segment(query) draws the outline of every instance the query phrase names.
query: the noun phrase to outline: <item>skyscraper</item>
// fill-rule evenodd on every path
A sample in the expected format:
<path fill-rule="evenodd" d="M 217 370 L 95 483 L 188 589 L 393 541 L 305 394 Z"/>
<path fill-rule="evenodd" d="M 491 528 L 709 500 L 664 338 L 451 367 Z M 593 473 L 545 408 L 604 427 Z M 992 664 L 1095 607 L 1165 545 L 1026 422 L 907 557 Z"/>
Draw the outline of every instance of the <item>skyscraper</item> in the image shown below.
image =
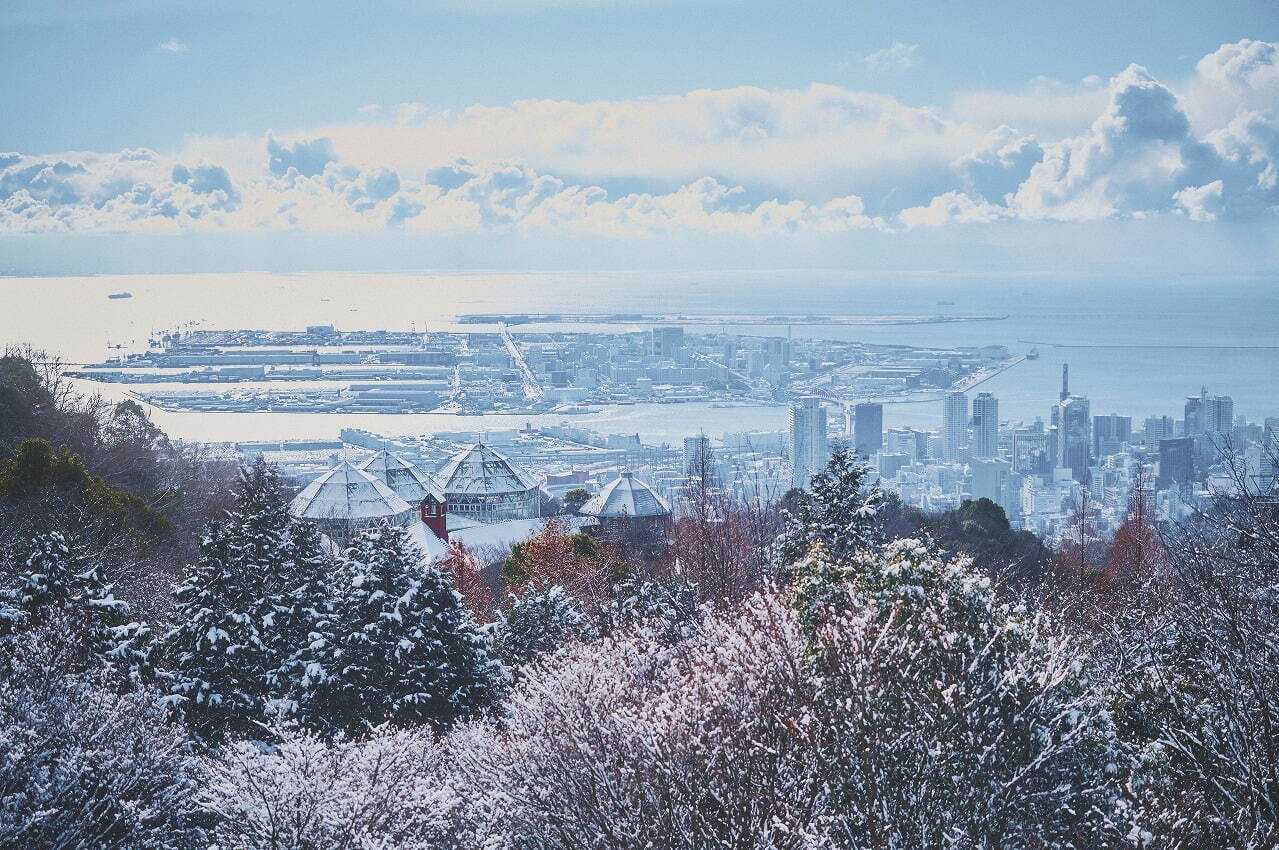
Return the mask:
<path fill-rule="evenodd" d="M 792 487 L 805 490 L 809 485 L 813 475 L 825 468 L 830 456 L 827 431 L 827 413 L 818 397 L 803 397 L 790 408 L 789 423 L 791 435 Z"/>
<path fill-rule="evenodd" d="M 1232 433 L 1234 422 L 1234 414 L 1233 399 L 1229 396 L 1214 396 L 1203 398 L 1202 418 L 1203 432 L 1216 435 L 1228 435 Z"/>
<path fill-rule="evenodd" d="M 1187 486 L 1193 483 L 1194 471 L 1194 440 L 1187 437 L 1176 439 L 1166 439 L 1159 442 L 1159 471 L 1156 485 L 1161 489 L 1177 484 Z"/>
<path fill-rule="evenodd" d="M 963 458 L 963 450 L 966 445 L 966 433 L 969 422 L 968 399 L 966 393 L 958 391 L 948 393 L 944 400 L 941 446 L 942 460 L 950 462 L 961 462 Z"/>
<path fill-rule="evenodd" d="M 972 456 L 978 458 L 994 458 L 998 456 L 998 400 L 991 392 L 980 392 L 973 401 L 972 412 L 973 436 L 973 445 Z"/>
<path fill-rule="evenodd" d="M 651 353 L 655 356 L 675 360 L 678 353 L 684 346 L 684 329 L 680 327 L 659 327 L 651 329 Z"/>
<path fill-rule="evenodd" d="M 1058 427 L 1056 445 L 1056 468 L 1070 469 L 1074 480 L 1087 484 L 1091 462 L 1091 429 L 1090 406 L 1088 399 L 1070 395 L 1055 405 L 1054 418 Z"/>
<path fill-rule="evenodd" d="M 1174 424 L 1172 418 L 1165 416 L 1155 416 L 1146 418 L 1144 428 L 1144 437 L 1147 448 L 1152 451 L 1157 450 L 1160 441 L 1164 439 L 1170 439 L 1174 437 Z"/>
<path fill-rule="evenodd" d="M 709 440 L 705 434 L 685 437 L 683 443 L 683 458 L 686 477 L 691 480 L 700 480 L 702 476 L 711 474 L 709 467 L 710 461 Z"/>
<path fill-rule="evenodd" d="M 1260 489 L 1267 490 L 1274 485 L 1279 477 L 1279 417 L 1267 417 L 1264 421 L 1260 450 Z"/>
<path fill-rule="evenodd" d="M 1204 433 L 1203 412 L 1203 395 L 1198 396 L 1188 396 L 1184 406 L 1183 435 L 1188 437 Z"/>
<path fill-rule="evenodd" d="M 1049 452 L 1048 435 L 1043 426 L 1042 421 L 1038 421 L 1034 426 L 1015 429 L 1013 433 L 1012 460 L 1012 471 L 1022 475 L 1047 475 L 1052 473 L 1053 461 Z"/>
<path fill-rule="evenodd" d="M 861 403 L 854 406 L 853 444 L 856 452 L 866 459 L 883 448 L 883 405 L 878 403 Z"/>
<path fill-rule="evenodd" d="M 1093 417 L 1093 458 L 1098 459 L 1119 453 L 1123 445 L 1131 441 L 1131 417 L 1114 414 L 1108 415 L 1098 415 Z"/>

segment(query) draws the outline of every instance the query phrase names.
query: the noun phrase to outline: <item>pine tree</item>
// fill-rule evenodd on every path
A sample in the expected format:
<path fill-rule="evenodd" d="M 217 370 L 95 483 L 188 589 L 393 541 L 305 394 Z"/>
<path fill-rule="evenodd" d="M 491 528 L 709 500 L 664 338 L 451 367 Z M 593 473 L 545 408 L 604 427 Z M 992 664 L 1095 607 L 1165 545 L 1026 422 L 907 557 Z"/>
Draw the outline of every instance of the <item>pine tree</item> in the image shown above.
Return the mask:
<path fill-rule="evenodd" d="M 459 718 L 476 715 L 491 705 L 505 676 L 501 664 L 492 657 L 488 641 L 443 573 L 426 564 L 399 528 L 386 524 L 362 531 L 345 554 L 336 574 L 334 593 L 334 636 L 308 653 L 309 688 L 302 698 L 302 716 L 310 725 L 325 730 L 363 731 L 387 721 L 398 725 L 432 724 L 445 725 Z"/>
<path fill-rule="evenodd" d="M 251 732 L 268 707 L 287 701 L 301 677 L 302 654 L 308 645 L 322 639 L 327 625 L 327 565 L 315 527 L 292 520 L 276 469 L 261 462 L 241 471 L 235 508 L 208 526 L 197 562 L 189 567 L 183 584 L 178 588 L 173 630 L 164 638 L 173 669 L 170 684 L 171 699 L 201 734 L 216 738 L 225 728 Z"/>
<path fill-rule="evenodd" d="M 154 677 L 154 654 L 150 629 L 144 624 L 129 621 L 130 606 L 113 596 L 111 586 L 106 580 L 102 563 L 82 545 L 58 531 L 36 536 L 24 565 L 22 584 L 16 588 L 0 591 L 0 600 L 9 615 L 4 617 L 10 627 L 44 625 L 56 619 L 81 637 L 90 665 L 103 664 L 126 679 L 136 682 Z"/>
<path fill-rule="evenodd" d="M 812 477 L 810 490 L 797 493 L 794 509 L 785 511 L 786 526 L 775 542 L 773 556 L 774 568 L 785 574 L 793 564 L 806 556 L 813 545 L 820 542 L 831 559 L 840 561 L 857 551 L 879 541 L 879 508 L 883 495 L 876 485 L 867 486 L 868 467 L 856 461 L 855 454 L 839 449 L 833 454 L 826 468 Z"/>
<path fill-rule="evenodd" d="M 258 620 L 250 614 L 261 587 L 260 577 L 249 572 L 234 556 L 233 527 L 225 518 L 211 522 L 201 541 L 199 559 L 187 568 L 184 581 L 175 592 L 174 627 L 164 638 L 170 668 L 169 703 L 180 711 L 199 735 L 216 740 L 225 730 L 248 731 L 262 714 L 265 697 L 266 652 Z"/>
<path fill-rule="evenodd" d="M 615 586 L 613 602 L 600 613 L 600 631 L 606 634 L 628 629 L 641 630 L 662 643 L 674 644 L 693 631 L 702 612 L 698 605 L 698 586 L 692 582 L 674 579 L 658 582 L 633 577 Z"/>
<path fill-rule="evenodd" d="M 494 648 L 501 660 L 511 668 L 519 668 L 570 641 L 585 638 L 591 631 L 589 620 L 578 609 L 562 587 L 555 586 L 544 592 L 531 590 L 521 597 L 516 598 L 511 608 L 494 625 Z"/>

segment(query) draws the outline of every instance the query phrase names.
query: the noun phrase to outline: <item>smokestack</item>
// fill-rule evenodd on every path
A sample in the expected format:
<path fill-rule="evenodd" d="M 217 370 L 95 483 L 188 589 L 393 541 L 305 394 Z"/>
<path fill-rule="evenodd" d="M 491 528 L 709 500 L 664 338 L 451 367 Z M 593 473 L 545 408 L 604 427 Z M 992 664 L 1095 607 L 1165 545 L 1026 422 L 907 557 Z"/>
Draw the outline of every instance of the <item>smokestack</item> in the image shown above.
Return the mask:
<path fill-rule="evenodd" d="M 1069 395 L 1068 382 L 1068 364 L 1063 364 L 1062 369 L 1062 387 L 1060 397 L 1061 401 L 1067 399 Z"/>

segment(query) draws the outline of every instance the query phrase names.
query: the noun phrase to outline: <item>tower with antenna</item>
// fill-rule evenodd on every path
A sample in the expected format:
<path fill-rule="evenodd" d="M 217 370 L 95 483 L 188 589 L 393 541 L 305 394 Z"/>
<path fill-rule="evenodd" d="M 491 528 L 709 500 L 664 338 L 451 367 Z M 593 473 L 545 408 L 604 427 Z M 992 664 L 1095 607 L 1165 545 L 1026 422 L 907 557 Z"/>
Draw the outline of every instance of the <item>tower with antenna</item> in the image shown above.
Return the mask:
<path fill-rule="evenodd" d="M 1069 397 L 1068 378 L 1068 364 L 1063 364 L 1062 369 L 1062 386 L 1059 400 L 1065 400 Z"/>

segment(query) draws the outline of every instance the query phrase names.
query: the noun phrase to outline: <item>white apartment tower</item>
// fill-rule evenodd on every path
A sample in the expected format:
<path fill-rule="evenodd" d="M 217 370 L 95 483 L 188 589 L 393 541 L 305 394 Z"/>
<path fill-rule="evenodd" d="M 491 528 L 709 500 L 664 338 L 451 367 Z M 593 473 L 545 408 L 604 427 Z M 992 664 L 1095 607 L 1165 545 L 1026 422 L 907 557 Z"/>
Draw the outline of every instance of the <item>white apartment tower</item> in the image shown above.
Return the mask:
<path fill-rule="evenodd" d="M 949 462 L 961 462 L 963 458 L 963 450 L 966 444 L 966 435 L 969 419 L 968 397 L 963 391 L 949 392 L 944 400 L 943 425 L 941 436 L 941 447 L 942 459 Z"/>
<path fill-rule="evenodd" d="M 830 456 L 827 431 L 827 412 L 818 397 L 803 397 L 790 409 L 789 422 L 791 436 L 792 488 L 805 489 L 809 486 L 813 475 L 820 471 L 826 466 Z"/>
<path fill-rule="evenodd" d="M 991 392 L 981 392 L 974 399 L 972 409 L 973 439 L 972 456 L 978 458 L 998 458 L 998 400 Z"/>

